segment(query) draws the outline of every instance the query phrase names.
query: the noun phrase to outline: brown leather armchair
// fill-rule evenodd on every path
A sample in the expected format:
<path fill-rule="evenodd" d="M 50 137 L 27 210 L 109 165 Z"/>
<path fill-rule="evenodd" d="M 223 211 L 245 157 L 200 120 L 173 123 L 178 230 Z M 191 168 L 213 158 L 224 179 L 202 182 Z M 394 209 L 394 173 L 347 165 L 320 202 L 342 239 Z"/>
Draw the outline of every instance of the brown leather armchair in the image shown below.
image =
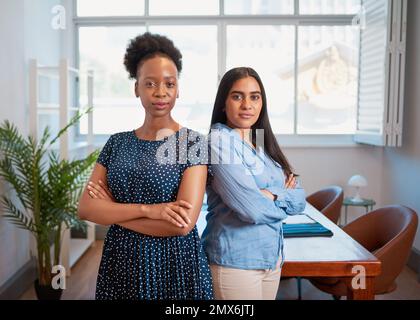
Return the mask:
<path fill-rule="evenodd" d="M 417 229 L 418 219 L 416 212 L 406 206 L 394 205 L 375 210 L 359 218 L 345 226 L 343 230 L 379 259 L 382 264 L 381 268 L 382 270 L 381 274 L 375 278 L 375 295 L 389 293 L 396 289 L 395 280 L 402 271 L 407 262 Z M 346 286 L 342 280 L 337 278 L 308 278 L 314 286 L 323 291 L 332 294 L 336 299 L 346 295 Z"/>
<path fill-rule="evenodd" d="M 344 196 L 342 188 L 338 186 L 331 186 L 320 190 L 308 196 L 306 200 L 319 211 L 320 211 L 333 222 L 337 224 L 340 214 Z"/>

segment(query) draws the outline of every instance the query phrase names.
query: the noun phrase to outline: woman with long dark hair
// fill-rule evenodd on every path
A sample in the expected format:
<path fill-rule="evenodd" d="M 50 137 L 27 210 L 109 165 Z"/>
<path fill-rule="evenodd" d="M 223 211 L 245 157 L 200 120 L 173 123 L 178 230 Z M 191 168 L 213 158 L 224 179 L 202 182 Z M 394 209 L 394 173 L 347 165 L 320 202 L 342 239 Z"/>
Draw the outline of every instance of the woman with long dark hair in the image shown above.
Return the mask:
<path fill-rule="evenodd" d="M 209 136 L 211 160 L 213 175 L 211 183 L 207 187 L 208 206 L 207 225 L 202 237 L 205 250 L 209 260 L 212 274 L 214 291 L 216 299 L 275 299 L 280 279 L 281 268 L 284 260 L 283 247 L 282 220 L 291 215 L 303 212 L 305 205 L 305 194 L 296 179 L 291 166 L 280 148 L 272 131 L 268 116 L 266 95 L 262 81 L 256 71 L 251 68 L 240 67 L 229 70 L 221 80 L 215 100 L 211 123 L 211 131 Z"/>

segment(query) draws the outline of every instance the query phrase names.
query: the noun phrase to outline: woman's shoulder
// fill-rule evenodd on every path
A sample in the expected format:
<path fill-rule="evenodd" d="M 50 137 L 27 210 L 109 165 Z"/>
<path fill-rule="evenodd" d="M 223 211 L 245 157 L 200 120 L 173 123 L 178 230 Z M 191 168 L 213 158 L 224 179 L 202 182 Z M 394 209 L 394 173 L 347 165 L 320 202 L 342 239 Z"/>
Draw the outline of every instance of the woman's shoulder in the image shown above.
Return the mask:
<path fill-rule="evenodd" d="M 116 145 L 126 142 L 133 138 L 135 136 L 133 131 L 122 131 L 124 132 L 119 132 L 111 134 L 108 139 L 107 142 L 107 144 Z"/>
<path fill-rule="evenodd" d="M 188 135 L 195 136 L 206 137 L 206 135 L 201 133 L 200 132 L 195 130 L 188 127 L 182 127 L 181 130 L 185 130 L 185 131 Z"/>
<path fill-rule="evenodd" d="M 186 137 L 188 141 L 188 145 L 199 143 L 205 143 L 207 140 L 207 135 L 201 133 L 195 130 L 191 129 L 187 127 L 184 127 L 180 130 L 184 130 L 182 134 L 180 136 L 180 140 L 182 137 Z"/>
<path fill-rule="evenodd" d="M 241 138 L 237 131 L 224 124 L 220 123 L 217 123 L 213 125 L 212 124 L 208 138 L 210 144 L 221 145 L 219 144 L 225 145 L 229 145 L 229 147 L 234 148 L 241 146 L 243 140 Z M 233 146 L 232 144 L 233 141 Z"/>
<path fill-rule="evenodd" d="M 209 152 L 211 153 L 211 158 L 220 160 L 219 164 L 230 164 L 233 158 L 236 163 L 242 163 L 242 160 L 240 160 L 243 156 L 244 148 L 242 147 L 243 143 L 238 133 L 233 129 L 224 124 L 218 123 L 212 125 L 208 139 Z"/>
<path fill-rule="evenodd" d="M 132 136 L 134 131 L 132 130 L 128 131 L 123 131 L 111 134 L 109 139 L 114 139 L 112 140 L 127 138 Z"/>
<path fill-rule="evenodd" d="M 210 130 L 209 139 L 210 140 L 216 141 L 222 139 L 222 140 L 226 139 L 230 140 L 231 139 L 236 142 L 234 143 L 236 144 L 243 141 L 242 140 L 239 135 L 237 131 L 231 128 L 225 124 L 219 123 L 215 123 L 217 124 L 212 125 Z"/>
<path fill-rule="evenodd" d="M 232 135 L 234 130 L 225 124 L 221 123 L 216 123 L 211 126 L 210 133 L 218 133 L 228 135 Z"/>

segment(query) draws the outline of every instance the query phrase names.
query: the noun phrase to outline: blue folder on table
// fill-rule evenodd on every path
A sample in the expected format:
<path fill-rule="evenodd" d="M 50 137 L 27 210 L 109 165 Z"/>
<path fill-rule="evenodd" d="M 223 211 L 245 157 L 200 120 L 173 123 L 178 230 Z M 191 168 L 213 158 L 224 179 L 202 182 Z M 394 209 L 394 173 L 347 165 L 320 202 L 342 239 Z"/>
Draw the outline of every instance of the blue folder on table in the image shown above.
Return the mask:
<path fill-rule="evenodd" d="M 313 223 L 301 223 L 293 224 L 283 223 L 283 234 L 284 238 L 299 237 L 329 237 L 333 236 L 333 232 L 319 223 L 318 221 Z"/>

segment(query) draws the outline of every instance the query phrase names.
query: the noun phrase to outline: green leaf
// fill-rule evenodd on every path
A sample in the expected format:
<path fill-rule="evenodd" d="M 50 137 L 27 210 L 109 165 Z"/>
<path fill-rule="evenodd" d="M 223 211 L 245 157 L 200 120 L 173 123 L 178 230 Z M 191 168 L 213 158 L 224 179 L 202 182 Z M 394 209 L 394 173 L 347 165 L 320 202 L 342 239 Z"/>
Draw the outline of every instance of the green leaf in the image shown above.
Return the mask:
<path fill-rule="evenodd" d="M 37 232 L 36 226 L 35 226 L 32 218 L 26 215 L 13 204 L 11 200 L 4 196 L 0 197 L 0 202 L 1 206 L 6 213 L 4 217 L 20 228 L 25 229 L 33 233 Z"/>
<path fill-rule="evenodd" d="M 9 198 L 2 196 L 0 203 L 3 209 L 4 217 L 19 228 L 25 229 L 35 234 L 39 248 L 49 247 L 50 241 L 59 231 L 63 223 L 67 228 L 74 227 L 86 230 L 87 226 L 85 222 L 80 220 L 77 213 L 78 201 L 99 153 L 99 149 L 93 152 L 83 159 L 75 160 L 60 159 L 59 155 L 48 148 L 71 126 L 75 124 L 85 113 L 91 112 L 91 108 L 85 112 L 78 115 L 48 143 L 51 135 L 48 126 L 44 131 L 42 137 L 38 143 L 32 135 L 24 138 L 19 132 L 16 126 L 6 120 L 0 126 L 0 175 L 13 189 L 20 203 L 13 203 Z M 42 261 L 40 265 L 46 267 L 46 261 Z M 17 208 L 22 206 L 25 210 Z"/>
<path fill-rule="evenodd" d="M 89 113 L 92 112 L 93 108 L 91 107 L 90 107 L 84 111 L 79 111 L 77 115 L 73 117 L 67 125 L 62 129 L 59 132 L 52 140 L 49 145 L 51 145 L 55 143 L 60 137 L 63 134 L 67 131 L 67 129 L 77 123 L 84 115 Z"/>

